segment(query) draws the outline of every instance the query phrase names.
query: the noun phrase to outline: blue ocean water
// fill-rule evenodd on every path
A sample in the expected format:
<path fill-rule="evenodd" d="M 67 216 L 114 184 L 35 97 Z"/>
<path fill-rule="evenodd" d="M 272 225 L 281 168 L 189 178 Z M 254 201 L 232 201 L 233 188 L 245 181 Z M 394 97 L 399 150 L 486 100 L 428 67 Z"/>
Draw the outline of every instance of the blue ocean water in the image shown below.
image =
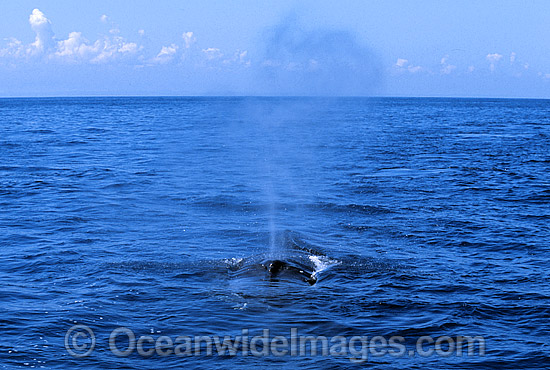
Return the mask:
<path fill-rule="evenodd" d="M 0 99 L 1 134 L 0 139 L 0 368 L 240 368 L 325 369 L 359 367 L 352 353 L 332 355 L 168 354 L 133 352 L 119 357 L 108 346 L 114 329 L 124 326 L 140 337 L 216 336 L 263 335 L 291 337 L 292 329 L 304 336 L 402 337 L 407 350 L 401 356 L 367 354 L 366 364 L 373 369 L 509 369 L 546 368 L 550 360 L 550 253 L 550 100 L 359 98 L 114 98 Z M 409 352 L 421 336 L 483 336 L 486 352 L 481 355 L 420 355 Z M 65 335 L 73 325 L 86 325 L 95 337 Z M 268 272 L 271 261 L 281 261 L 285 265 L 279 273 Z M 122 334 L 116 343 L 122 349 L 131 341 Z M 85 357 L 77 356 L 93 345 L 93 350 Z"/>

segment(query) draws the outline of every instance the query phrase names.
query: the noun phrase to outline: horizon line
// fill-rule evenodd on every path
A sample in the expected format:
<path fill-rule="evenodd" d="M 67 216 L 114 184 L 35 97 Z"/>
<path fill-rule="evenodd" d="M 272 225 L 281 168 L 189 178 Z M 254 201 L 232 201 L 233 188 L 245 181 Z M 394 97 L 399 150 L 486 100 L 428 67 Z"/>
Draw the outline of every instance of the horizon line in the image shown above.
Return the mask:
<path fill-rule="evenodd" d="M 215 94 L 193 95 L 187 95 L 183 94 L 179 95 L 160 94 L 142 95 L 120 95 L 108 94 L 88 95 L 84 94 L 82 95 L 42 95 L 0 96 L 0 99 L 58 99 L 81 98 L 305 98 L 328 99 L 350 98 L 371 99 L 469 99 L 492 100 L 550 100 L 550 97 L 523 97 L 501 96 L 439 96 L 421 95 L 417 96 L 401 95 L 243 95 L 237 94 L 219 95 Z"/>

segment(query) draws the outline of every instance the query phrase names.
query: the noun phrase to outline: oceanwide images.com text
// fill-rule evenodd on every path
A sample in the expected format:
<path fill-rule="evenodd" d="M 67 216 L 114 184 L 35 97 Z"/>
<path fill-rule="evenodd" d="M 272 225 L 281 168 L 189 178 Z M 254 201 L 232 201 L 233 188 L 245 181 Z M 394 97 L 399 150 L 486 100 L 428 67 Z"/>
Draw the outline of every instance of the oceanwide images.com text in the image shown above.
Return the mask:
<path fill-rule="evenodd" d="M 228 335 L 193 336 L 183 335 L 174 337 L 162 335 L 138 335 L 126 327 L 118 327 L 111 331 L 105 343 L 99 343 L 92 328 L 84 325 L 74 325 L 66 332 L 64 344 L 67 351 L 71 356 L 78 358 L 90 356 L 98 345 L 102 346 L 118 357 L 126 357 L 134 354 L 145 357 L 158 356 L 162 357 L 169 356 L 249 356 L 328 356 L 348 358 L 352 362 L 362 363 L 368 361 L 369 357 L 390 356 L 394 357 L 465 356 L 483 356 L 485 352 L 485 339 L 480 336 L 442 336 L 438 337 L 422 336 L 412 341 L 400 336 L 336 336 L 330 337 L 324 336 L 300 335 L 297 328 L 291 328 L 289 336 L 271 335 L 269 328 L 255 334 L 248 329 L 242 329 L 241 334 L 233 337 Z"/>

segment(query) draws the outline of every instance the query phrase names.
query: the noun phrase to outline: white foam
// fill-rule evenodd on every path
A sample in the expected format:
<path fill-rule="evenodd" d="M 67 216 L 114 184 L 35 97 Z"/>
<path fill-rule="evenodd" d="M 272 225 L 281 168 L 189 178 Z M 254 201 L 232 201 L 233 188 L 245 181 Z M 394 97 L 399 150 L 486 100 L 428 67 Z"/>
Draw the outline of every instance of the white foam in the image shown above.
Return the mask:
<path fill-rule="evenodd" d="M 312 261 L 315 266 L 315 269 L 312 275 L 312 276 L 316 276 L 321 272 L 332 266 L 340 263 L 339 261 L 328 258 L 329 257 L 312 255 L 308 258 Z"/>
<path fill-rule="evenodd" d="M 242 262 L 243 260 L 243 258 L 238 258 L 232 257 L 234 258 L 227 259 L 227 258 L 223 260 L 223 262 L 231 266 L 236 266 Z"/>

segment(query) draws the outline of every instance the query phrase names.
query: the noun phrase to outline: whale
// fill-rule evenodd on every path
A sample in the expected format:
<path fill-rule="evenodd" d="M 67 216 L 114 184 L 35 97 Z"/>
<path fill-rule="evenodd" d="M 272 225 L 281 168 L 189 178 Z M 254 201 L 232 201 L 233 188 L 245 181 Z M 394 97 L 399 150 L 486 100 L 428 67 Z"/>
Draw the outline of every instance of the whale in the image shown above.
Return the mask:
<path fill-rule="evenodd" d="M 319 282 L 319 273 L 335 263 L 335 261 L 327 257 L 322 250 L 304 241 L 297 234 L 286 231 L 276 235 L 276 248 L 270 248 L 265 252 L 248 256 L 243 258 L 233 258 L 225 260 L 231 279 L 242 282 L 246 281 L 254 285 L 254 280 L 258 279 L 263 281 L 287 283 L 298 282 L 306 283 L 311 286 Z"/>
<path fill-rule="evenodd" d="M 294 250 L 290 252 L 273 254 L 269 253 L 265 253 L 254 255 L 244 258 L 235 258 L 231 260 L 226 260 L 231 278 L 252 279 L 258 279 L 271 282 L 291 282 L 295 281 L 304 282 L 310 285 L 315 285 L 318 281 L 318 277 L 320 257 L 301 251 Z"/>
<path fill-rule="evenodd" d="M 231 278 L 250 279 L 258 279 L 271 282 L 291 282 L 295 281 L 304 282 L 310 285 L 314 285 L 318 280 L 314 264 L 310 263 L 308 259 L 301 256 L 270 256 L 265 254 L 261 254 L 241 259 L 237 259 L 230 262 L 228 266 Z"/>
<path fill-rule="evenodd" d="M 314 285 L 317 281 L 317 277 L 314 271 L 310 266 L 304 265 L 293 259 L 284 260 L 278 259 L 267 259 L 260 264 L 267 272 L 267 276 L 270 281 L 276 281 L 282 277 L 285 278 L 290 278 L 294 277 L 307 283 L 310 285 Z"/>

